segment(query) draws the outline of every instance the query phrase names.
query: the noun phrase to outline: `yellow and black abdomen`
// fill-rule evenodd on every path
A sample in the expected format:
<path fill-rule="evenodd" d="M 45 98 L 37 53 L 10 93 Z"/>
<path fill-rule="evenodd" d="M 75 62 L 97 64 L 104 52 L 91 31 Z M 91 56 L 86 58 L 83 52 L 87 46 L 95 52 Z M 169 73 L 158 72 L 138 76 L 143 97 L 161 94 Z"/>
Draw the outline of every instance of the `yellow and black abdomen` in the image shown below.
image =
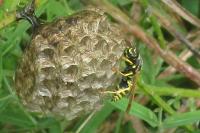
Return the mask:
<path fill-rule="evenodd" d="M 123 96 L 127 95 L 129 91 L 129 87 L 131 86 L 129 86 L 127 77 L 122 77 L 120 82 L 118 86 L 117 85 L 117 89 L 116 92 L 118 92 L 114 94 L 112 100 L 112 101 L 116 101 L 120 100 Z"/>

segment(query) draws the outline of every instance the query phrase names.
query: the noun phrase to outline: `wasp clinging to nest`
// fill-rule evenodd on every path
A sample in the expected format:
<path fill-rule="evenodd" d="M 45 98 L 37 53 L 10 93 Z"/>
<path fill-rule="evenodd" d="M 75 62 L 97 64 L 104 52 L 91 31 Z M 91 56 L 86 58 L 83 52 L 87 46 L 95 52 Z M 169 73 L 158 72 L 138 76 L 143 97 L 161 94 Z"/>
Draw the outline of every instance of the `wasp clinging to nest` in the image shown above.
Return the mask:
<path fill-rule="evenodd" d="M 123 97 L 129 94 L 130 95 L 128 107 L 127 107 L 126 111 L 129 112 L 132 102 L 134 96 L 134 92 L 136 84 L 137 76 L 138 78 L 138 73 L 140 72 L 142 64 L 142 60 L 138 52 L 135 47 L 130 47 L 125 49 L 122 57 L 123 62 L 124 60 L 125 66 L 122 71 L 116 70 L 115 68 L 115 72 L 116 71 L 122 76 L 119 84 L 118 85 L 116 90 L 114 91 L 106 91 L 103 93 L 109 93 L 113 94 L 112 99 L 112 101 L 117 101 L 121 99 Z"/>

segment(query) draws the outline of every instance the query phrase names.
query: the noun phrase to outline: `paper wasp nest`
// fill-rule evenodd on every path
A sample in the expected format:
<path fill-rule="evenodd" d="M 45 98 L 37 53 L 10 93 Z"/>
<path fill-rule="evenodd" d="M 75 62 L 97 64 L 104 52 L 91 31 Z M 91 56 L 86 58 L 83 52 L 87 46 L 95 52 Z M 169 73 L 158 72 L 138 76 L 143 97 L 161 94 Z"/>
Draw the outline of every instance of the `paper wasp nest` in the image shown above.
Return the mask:
<path fill-rule="evenodd" d="M 25 52 L 18 68 L 15 79 L 16 91 L 25 106 L 31 111 L 44 112 L 64 116 L 69 120 L 76 118 L 81 115 L 87 113 L 100 107 L 102 100 L 102 95 L 98 92 L 102 89 L 110 88 L 116 82 L 117 78 L 116 73 L 112 71 L 112 67 L 118 67 L 119 63 L 119 59 L 123 53 L 124 48 L 126 47 L 126 43 L 131 43 L 126 41 L 125 41 L 120 30 L 116 25 L 110 24 L 103 13 L 99 13 L 96 11 L 85 10 L 64 19 L 60 19 L 52 23 L 41 26 L 32 38 L 31 43 Z"/>

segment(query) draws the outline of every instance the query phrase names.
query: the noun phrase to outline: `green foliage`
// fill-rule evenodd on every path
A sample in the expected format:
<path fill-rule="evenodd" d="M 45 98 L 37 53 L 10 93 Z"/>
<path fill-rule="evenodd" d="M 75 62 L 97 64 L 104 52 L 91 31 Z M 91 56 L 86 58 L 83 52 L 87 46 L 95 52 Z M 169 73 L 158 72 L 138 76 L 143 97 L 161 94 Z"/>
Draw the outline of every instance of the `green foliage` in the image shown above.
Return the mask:
<path fill-rule="evenodd" d="M 181 3 L 183 7 L 184 7 L 192 13 L 197 16 L 199 16 L 199 15 L 200 1 L 198 0 L 186 1 L 188 0 L 181 0 Z"/>
<path fill-rule="evenodd" d="M 105 121 L 105 119 L 109 117 L 109 116 L 115 108 L 109 104 L 107 103 L 101 110 L 96 113 L 95 114 L 86 125 L 82 130 L 81 132 L 84 133 L 91 133 L 95 132 L 100 125 Z"/>
<path fill-rule="evenodd" d="M 129 113 L 132 115 L 136 116 L 141 119 L 145 121 L 151 125 L 152 127 L 156 127 L 158 125 L 158 121 L 156 116 L 152 111 L 145 107 L 139 104 L 135 103 L 134 102 L 131 108 Z M 128 104 L 128 100 L 126 99 L 122 99 L 122 100 L 115 102 L 110 103 L 119 109 L 125 112 L 126 108 Z"/>
<path fill-rule="evenodd" d="M 194 85 L 184 89 L 174 84 L 170 84 L 170 82 L 179 82 L 184 85 L 183 75 L 172 74 L 171 76 L 164 79 L 157 79 L 158 75 L 168 66 L 163 60 L 146 47 L 139 41 L 137 40 L 140 53 L 143 59 L 143 66 L 140 80 L 138 84 L 138 89 L 137 93 L 140 97 L 149 99 L 148 103 L 153 106 L 146 107 L 138 101 L 133 103 L 129 115 L 137 117 L 146 124 L 149 131 L 154 130 L 164 130 L 168 128 L 177 128 L 177 131 L 182 125 L 188 131 L 198 132 L 195 125 L 191 128 L 186 126 L 189 124 L 191 125 L 200 121 L 200 112 L 194 104 L 188 107 L 190 111 L 183 113 L 176 113 L 180 107 L 180 103 L 187 98 L 199 98 L 200 96 L 199 91 L 190 89 L 195 87 Z M 31 40 L 27 30 L 30 28 L 30 24 L 26 20 L 22 20 L 16 23 L 16 21 L 1 29 L 0 30 L 0 132 L 36 132 L 61 133 L 65 130 L 66 124 L 57 118 L 48 116 L 42 117 L 40 115 L 27 112 L 16 96 L 12 85 L 15 71 L 23 53 L 23 47 Z M 106 101 L 105 104 L 100 111 L 96 112 L 86 124 L 80 120 L 73 128 L 74 131 L 81 130 L 81 133 L 90 133 L 97 132 L 99 128 L 112 118 L 112 114 L 117 114 L 114 120 L 115 125 L 112 131 L 116 133 L 122 132 L 131 133 L 137 132 L 132 125 L 136 123 L 129 121 L 123 122 L 125 112 L 128 102 L 128 98 L 123 98 L 121 101 L 115 102 Z M 61 1 L 53 0 L 41 0 L 36 10 L 36 15 L 45 21 L 50 22 L 57 18 L 70 15 L 74 12 L 81 9 L 86 5 L 79 0 L 59 0 Z M 150 35 L 154 36 L 159 41 L 164 49 L 168 40 L 169 40 L 160 26 L 156 17 L 152 17 L 151 13 L 144 13 L 140 22 L 140 24 L 145 31 Z M 20 9 L 23 3 L 28 3 L 28 0 L 4 0 L 3 5 L 0 5 L 0 21 L 6 18 L 6 14 L 11 14 Z M 194 15 L 199 16 L 200 7 L 198 0 L 187 1 L 185 0 L 181 0 L 180 3 Z M 112 4 L 121 8 L 125 9 L 126 6 L 132 6 L 132 0 L 109 0 Z M 143 7 L 149 5 L 154 6 L 168 19 L 170 18 L 159 5 L 159 4 L 155 2 L 144 3 Z M 200 67 L 197 60 L 191 57 L 188 62 L 199 70 Z M 173 23 L 178 30 L 185 32 L 186 28 L 180 26 L 178 21 L 174 19 Z M 156 112 L 156 109 L 163 113 L 163 116 Z M 125 11 L 130 13 L 131 8 Z"/>
<path fill-rule="evenodd" d="M 200 111 L 193 111 L 191 112 L 179 114 L 176 114 L 172 116 L 167 118 L 167 119 L 164 120 L 163 124 L 164 128 L 170 128 L 174 127 L 181 126 L 189 124 L 196 122 L 198 122 L 200 118 Z"/>

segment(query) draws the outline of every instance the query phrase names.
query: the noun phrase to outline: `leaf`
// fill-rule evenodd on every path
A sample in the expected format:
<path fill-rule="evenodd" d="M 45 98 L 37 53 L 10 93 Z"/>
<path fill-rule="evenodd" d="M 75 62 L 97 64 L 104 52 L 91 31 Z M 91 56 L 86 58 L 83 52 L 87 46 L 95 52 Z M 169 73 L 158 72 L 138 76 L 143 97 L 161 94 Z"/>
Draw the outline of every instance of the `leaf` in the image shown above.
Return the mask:
<path fill-rule="evenodd" d="M 122 129 L 122 132 L 125 133 L 136 133 L 135 129 L 133 127 L 133 122 L 132 124 L 129 120 L 127 123 L 126 122 Z"/>
<path fill-rule="evenodd" d="M 158 81 L 156 80 L 155 79 L 157 75 L 160 71 L 163 61 L 158 57 L 156 58 L 158 59 L 154 59 L 153 60 L 152 55 L 148 48 L 144 47 L 141 47 L 140 50 L 141 52 L 140 53 L 142 57 L 143 61 L 142 71 L 141 74 L 143 76 L 141 76 L 145 82 L 145 83 L 154 84 L 156 82 Z M 155 62 L 157 63 L 154 63 Z"/>
<path fill-rule="evenodd" d="M 8 123 L 19 126 L 25 128 L 34 128 L 36 126 L 34 122 L 33 124 L 33 120 L 32 122 L 29 118 L 19 106 L 13 103 L 11 104 L 10 104 L 1 112 L 0 113 L 0 117 L 1 115 L 0 120 L 1 122 Z"/>
<path fill-rule="evenodd" d="M 158 125 L 158 120 L 156 116 L 152 111 L 145 107 L 135 102 L 132 105 L 132 106 L 129 113 L 131 115 L 133 115 L 145 121 L 150 125 L 153 127 L 159 126 Z M 116 102 L 111 102 L 112 105 L 121 110 L 124 111 L 126 110 L 128 102 L 128 99 L 122 98 L 122 99 Z"/>
<path fill-rule="evenodd" d="M 19 44 L 19 41 L 24 33 L 28 28 L 30 26 L 25 22 L 21 22 L 23 23 L 19 23 L 14 32 L 11 34 L 10 35 L 8 39 L 3 46 L 4 46 L 3 49 L 2 56 L 6 55 L 9 51 L 10 53 L 10 51 L 16 44 L 17 39 Z"/>
<path fill-rule="evenodd" d="M 3 59 L 1 55 L 0 56 L 0 88 L 2 88 L 3 76 L 3 64 L 2 61 L 3 63 L 2 59 Z M 0 50 L 0 52 L 1 52 L 1 51 Z"/>
<path fill-rule="evenodd" d="M 199 0 L 186 1 L 188 0 L 183 0 L 181 1 L 182 5 L 183 6 L 192 13 L 196 16 L 198 16 L 199 12 L 200 4 L 199 6 L 200 2 Z"/>
<path fill-rule="evenodd" d="M 14 0 L 16 1 L 10 0 L 4 0 L 3 4 L 4 10 L 8 10 L 6 11 L 10 12 L 15 10 L 17 5 L 18 5 L 20 0 Z"/>
<path fill-rule="evenodd" d="M 130 0 L 109 0 L 112 4 L 117 5 L 124 6 L 128 4 L 130 4 L 134 1 Z"/>
<path fill-rule="evenodd" d="M 48 129 L 49 133 L 62 133 L 61 125 L 60 124 L 55 118 L 51 117 L 47 117 L 45 118 L 41 118 L 38 122 L 38 127 L 41 129 Z"/>
<path fill-rule="evenodd" d="M 79 10 L 84 8 L 84 6 L 82 2 L 79 1 L 81 0 L 70 0 L 68 1 L 69 7 L 70 7 L 75 10 Z"/>
<path fill-rule="evenodd" d="M 114 107 L 107 103 L 101 110 L 96 113 L 95 114 L 84 127 L 81 131 L 81 133 L 94 133 L 96 130 L 102 123 L 111 113 L 114 109 Z"/>
<path fill-rule="evenodd" d="M 168 96 L 181 97 L 185 97 L 200 98 L 200 93 L 199 93 L 200 91 L 198 90 L 192 90 L 191 88 L 185 89 L 187 88 L 181 88 L 171 87 L 163 86 L 165 87 L 157 86 L 150 85 L 143 83 L 143 87 L 144 85 L 146 89 L 147 90 L 154 94 L 155 93 L 156 95 L 163 96 Z M 141 83 L 139 85 L 142 89 L 141 84 Z"/>
<path fill-rule="evenodd" d="M 46 7 L 47 21 L 51 21 L 56 18 L 59 17 L 63 16 L 67 16 L 71 14 L 72 12 L 72 11 L 69 7 L 67 3 L 67 2 L 62 1 L 62 3 L 59 1 L 50 0 L 47 4 L 48 4 Z M 55 10 L 55 9 L 59 9 L 60 10 Z"/>
<path fill-rule="evenodd" d="M 0 111 L 0 121 L 6 123 L 12 124 L 23 128 L 30 129 L 35 128 L 37 123 L 33 117 L 25 110 L 19 102 L 19 101 L 14 93 L 14 92 L 9 83 L 8 79 L 4 77 L 4 83 L 5 87 L 8 91 L 11 94 L 7 97 L 2 98 L 2 102 L 8 102 L 8 100 L 12 100 L 9 98 L 11 97 L 12 99 L 13 100 L 8 103 L 10 104 L 6 104 L 6 108 L 5 106 L 4 109 Z"/>
<path fill-rule="evenodd" d="M 116 123 L 115 128 L 115 132 L 113 133 L 119 133 L 122 123 L 124 116 L 125 113 L 124 112 L 120 112 L 120 114 Z"/>
<path fill-rule="evenodd" d="M 138 81 L 138 84 L 137 84 L 140 89 L 148 95 L 150 96 L 153 101 L 155 101 L 156 104 L 164 109 L 167 113 L 172 114 L 176 113 L 175 112 L 171 107 L 170 105 L 165 102 L 162 98 L 152 91 L 152 89 L 149 89 L 144 82 L 140 81 Z"/>
<path fill-rule="evenodd" d="M 199 121 L 200 119 L 200 110 L 197 111 L 189 112 L 186 113 L 176 114 L 169 117 L 164 120 L 163 125 L 164 128 L 171 128 L 185 125 L 192 124 Z"/>
<path fill-rule="evenodd" d="M 10 54 L 6 54 L 8 55 L 4 56 L 3 64 L 3 68 L 5 68 L 9 70 L 15 70 L 17 66 L 17 63 L 16 65 L 17 62 L 16 63 L 17 60 L 19 58 L 15 58 L 17 57 Z"/>
<path fill-rule="evenodd" d="M 118 4 L 121 6 L 128 5 L 126 4 L 130 4 L 134 1 L 130 0 L 117 0 Z"/>
<path fill-rule="evenodd" d="M 0 98 L 0 112 L 2 112 L 7 106 L 11 101 L 11 100 L 15 100 L 14 99 L 12 95 L 10 95 Z"/>

